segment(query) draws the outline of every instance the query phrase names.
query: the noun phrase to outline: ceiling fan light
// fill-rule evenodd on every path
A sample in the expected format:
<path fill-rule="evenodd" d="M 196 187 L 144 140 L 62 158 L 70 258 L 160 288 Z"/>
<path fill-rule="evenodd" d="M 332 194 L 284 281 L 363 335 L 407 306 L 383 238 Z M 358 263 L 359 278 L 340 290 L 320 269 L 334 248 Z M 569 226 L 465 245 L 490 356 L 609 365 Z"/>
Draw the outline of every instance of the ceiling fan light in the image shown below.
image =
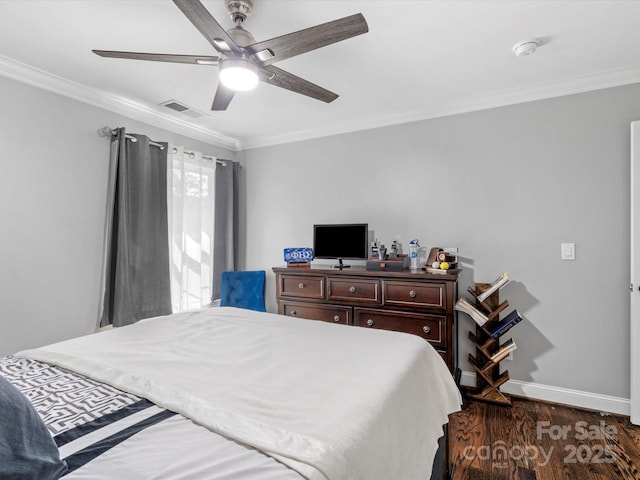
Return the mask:
<path fill-rule="evenodd" d="M 256 66 L 247 60 L 241 59 L 229 59 L 220 63 L 220 80 L 224 86 L 233 90 L 240 91 L 246 91 L 254 89 L 257 85 L 259 80 Z"/>

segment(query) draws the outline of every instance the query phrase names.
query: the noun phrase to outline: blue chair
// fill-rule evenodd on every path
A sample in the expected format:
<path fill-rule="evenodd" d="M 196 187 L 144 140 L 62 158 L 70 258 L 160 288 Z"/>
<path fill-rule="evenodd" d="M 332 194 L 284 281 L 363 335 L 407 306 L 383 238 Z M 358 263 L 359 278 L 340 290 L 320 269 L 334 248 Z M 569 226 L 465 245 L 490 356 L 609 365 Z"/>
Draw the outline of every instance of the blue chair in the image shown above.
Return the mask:
<path fill-rule="evenodd" d="M 230 306 L 265 312 L 265 286 L 266 272 L 263 270 L 259 271 L 227 271 L 222 273 L 221 282 L 221 295 L 220 306 Z"/>

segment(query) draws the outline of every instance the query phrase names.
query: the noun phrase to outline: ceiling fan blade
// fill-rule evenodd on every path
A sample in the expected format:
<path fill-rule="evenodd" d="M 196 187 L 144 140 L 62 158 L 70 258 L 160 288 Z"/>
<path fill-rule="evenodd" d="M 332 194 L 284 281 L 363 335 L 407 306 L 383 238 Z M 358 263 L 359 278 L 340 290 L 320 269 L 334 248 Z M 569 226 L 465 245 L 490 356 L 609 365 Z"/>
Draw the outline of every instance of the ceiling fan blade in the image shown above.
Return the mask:
<path fill-rule="evenodd" d="M 176 5 L 191 22 L 215 49 L 221 53 L 228 54 L 232 53 L 240 55 L 244 52 L 227 33 L 223 27 L 215 20 L 204 6 L 197 0 L 172 0 Z"/>
<path fill-rule="evenodd" d="M 257 60 L 260 65 L 269 65 L 273 63 L 362 34 L 368 32 L 368 26 L 362 14 L 358 13 L 353 15 L 268 40 L 256 43 L 245 48 Z"/>
<path fill-rule="evenodd" d="M 235 94 L 235 90 L 230 89 L 219 83 L 216 91 L 211 110 L 214 111 L 221 111 L 226 110 L 228 106 L 233 98 Z"/>
<path fill-rule="evenodd" d="M 329 103 L 336 99 L 338 95 L 317 85 L 285 71 L 277 67 L 271 65 L 259 68 L 259 78 L 264 82 L 279 87 Z"/>
<path fill-rule="evenodd" d="M 91 50 L 96 54 L 103 57 L 153 61 L 206 65 L 218 65 L 219 57 L 215 56 L 178 55 L 174 54 L 163 54 L 132 52 L 114 51 L 98 50 Z"/>

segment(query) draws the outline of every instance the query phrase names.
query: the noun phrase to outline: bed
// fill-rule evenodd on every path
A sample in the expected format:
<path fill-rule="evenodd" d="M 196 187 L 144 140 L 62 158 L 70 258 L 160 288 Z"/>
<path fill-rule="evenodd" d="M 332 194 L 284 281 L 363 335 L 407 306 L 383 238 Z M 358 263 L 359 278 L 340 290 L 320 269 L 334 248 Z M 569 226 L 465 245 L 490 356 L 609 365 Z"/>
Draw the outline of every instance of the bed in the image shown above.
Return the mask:
<path fill-rule="evenodd" d="M 18 353 L 0 359 L 0 378 L 19 392 L 29 405 L 14 406 L 10 391 L 0 396 L 5 417 L 26 419 L 29 415 L 11 414 L 11 408 L 35 410 L 56 446 L 47 461 L 52 467 L 50 477 L 40 474 L 39 479 L 57 478 L 93 480 L 114 478 L 141 479 L 344 480 L 428 479 L 448 415 L 460 409 L 461 396 L 443 360 L 429 344 L 415 335 L 298 319 L 229 307 L 216 307 L 144 320 L 135 324 Z M 4 475 L 8 468 L 0 435 L 0 478 L 36 478 Z M 14 438 L 21 429 L 33 431 L 38 425 L 15 425 Z"/>

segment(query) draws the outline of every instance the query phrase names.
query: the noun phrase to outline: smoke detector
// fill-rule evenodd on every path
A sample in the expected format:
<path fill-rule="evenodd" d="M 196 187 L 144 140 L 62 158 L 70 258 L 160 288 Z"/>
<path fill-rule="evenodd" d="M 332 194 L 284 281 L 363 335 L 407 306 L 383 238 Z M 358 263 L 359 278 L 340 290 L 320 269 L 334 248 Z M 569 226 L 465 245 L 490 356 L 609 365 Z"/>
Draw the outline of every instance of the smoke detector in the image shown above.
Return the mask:
<path fill-rule="evenodd" d="M 522 41 L 515 44 L 512 49 L 516 56 L 524 56 L 533 54 L 536 50 L 540 43 L 539 39 L 530 39 Z"/>

